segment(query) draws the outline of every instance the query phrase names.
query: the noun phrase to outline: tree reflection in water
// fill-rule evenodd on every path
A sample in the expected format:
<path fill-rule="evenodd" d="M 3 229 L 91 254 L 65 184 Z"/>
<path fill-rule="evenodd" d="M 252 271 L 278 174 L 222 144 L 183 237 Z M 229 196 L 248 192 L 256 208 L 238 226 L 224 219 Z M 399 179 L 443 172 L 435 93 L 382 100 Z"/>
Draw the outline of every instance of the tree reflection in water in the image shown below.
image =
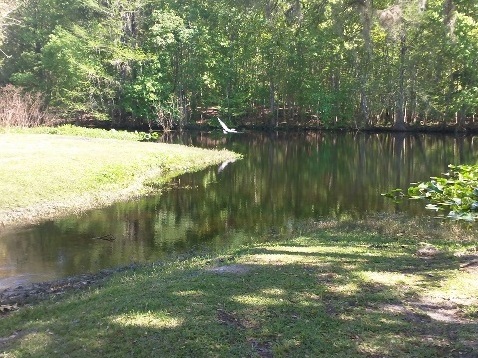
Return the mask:
<path fill-rule="evenodd" d="M 253 240 L 268 239 L 278 234 L 290 232 L 302 220 L 328 218 L 359 218 L 372 213 L 401 210 L 413 215 L 424 215 L 423 206 L 408 202 L 399 207 L 379 194 L 397 187 L 406 188 L 410 182 L 424 180 L 445 171 L 448 164 L 475 164 L 476 143 L 473 136 L 452 136 L 412 134 L 306 132 L 290 133 L 247 133 L 228 137 L 220 133 L 191 132 L 178 134 L 169 132 L 161 141 L 212 148 L 226 148 L 244 154 L 244 159 L 177 178 L 162 194 L 115 205 L 31 227 L 17 229 L 0 233 L 0 281 L 12 283 L 12 278 L 27 274 L 30 281 L 51 279 L 84 272 L 93 272 L 104 268 L 159 259 L 163 256 L 242 243 Z M 109 242 L 91 238 L 111 234 L 117 239 Z"/>

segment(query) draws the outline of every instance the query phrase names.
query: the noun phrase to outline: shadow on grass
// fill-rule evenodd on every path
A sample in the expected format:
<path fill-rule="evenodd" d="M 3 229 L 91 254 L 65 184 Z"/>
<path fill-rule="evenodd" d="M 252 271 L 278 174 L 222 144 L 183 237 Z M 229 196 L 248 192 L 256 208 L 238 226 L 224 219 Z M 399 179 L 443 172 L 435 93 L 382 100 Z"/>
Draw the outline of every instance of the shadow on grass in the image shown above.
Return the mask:
<path fill-rule="evenodd" d="M 458 276 L 457 258 L 447 254 L 431 258 L 419 258 L 412 247 L 374 234 L 343 232 L 340 244 L 334 241 L 338 233 L 322 232 L 318 235 L 300 237 L 285 243 L 245 249 L 230 253 L 228 262 L 194 258 L 183 262 L 151 266 L 119 276 L 105 287 L 73 296 L 61 301 L 43 304 L 1 319 L 6 326 L 0 332 L 8 335 L 0 341 L 0 349 L 5 356 L 92 357 L 307 357 L 476 357 L 478 353 L 478 321 L 463 317 L 460 305 L 446 297 L 430 297 L 430 290 L 437 292 L 444 282 Z M 211 266 L 243 265 L 236 273 L 225 270 L 210 271 Z M 454 293 L 464 297 L 469 293 L 466 287 Z"/>

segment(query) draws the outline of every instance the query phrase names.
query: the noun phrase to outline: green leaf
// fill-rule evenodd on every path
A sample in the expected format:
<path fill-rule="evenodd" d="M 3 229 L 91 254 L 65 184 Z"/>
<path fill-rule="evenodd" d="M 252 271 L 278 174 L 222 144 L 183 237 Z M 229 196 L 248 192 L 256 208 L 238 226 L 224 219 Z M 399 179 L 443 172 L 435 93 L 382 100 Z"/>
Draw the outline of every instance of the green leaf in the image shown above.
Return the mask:
<path fill-rule="evenodd" d="M 441 177 L 431 177 L 429 181 L 414 183 L 407 189 L 407 194 L 402 196 L 415 200 L 424 200 L 426 209 L 437 211 L 441 210 L 447 213 L 446 217 L 453 220 L 475 221 L 478 216 L 478 178 L 478 165 L 461 165 L 457 166 L 449 165 L 450 170 Z M 385 195 L 394 199 L 399 191 L 396 189 L 389 192 L 390 195 Z"/>

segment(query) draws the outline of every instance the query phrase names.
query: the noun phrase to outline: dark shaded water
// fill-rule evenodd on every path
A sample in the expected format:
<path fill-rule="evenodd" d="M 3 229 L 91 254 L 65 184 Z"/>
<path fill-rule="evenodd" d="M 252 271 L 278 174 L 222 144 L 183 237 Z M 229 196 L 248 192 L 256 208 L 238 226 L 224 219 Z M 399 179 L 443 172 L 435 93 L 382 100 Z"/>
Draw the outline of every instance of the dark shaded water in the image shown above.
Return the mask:
<path fill-rule="evenodd" d="M 456 136 L 349 133 L 345 134 L 310 132 L 306 133 L 249 133 L 227 136 L 220 133 L 189 133 L 164 137 L 162 141 L 212 148 L 226 148 L 243 154 L 245 159 L 177 178 L 168 191 L 160 195 L 88 212 L 80 216 L 72 216 L 34 226 L 4 230 L 0 234 L 0 289 L 26 282 L 36 282 L 138 262 L 152 261 L 168 255 L 232 245 L 269 237 L 273 234 L 288 232 L 301 220 L 328 218 L 359 218 L 370 213 L 403 211 L 411 215 L 426 215 L 421 205 L 406 203 L 398 207 L 379 194 L 395 187 L 405 187 L 412 181 L 425 180 L 446 170 L 448 164 L 476 164 L 477 137 Z M 93 238 L 112 234 L 117 240 L 109 241 Z"/>

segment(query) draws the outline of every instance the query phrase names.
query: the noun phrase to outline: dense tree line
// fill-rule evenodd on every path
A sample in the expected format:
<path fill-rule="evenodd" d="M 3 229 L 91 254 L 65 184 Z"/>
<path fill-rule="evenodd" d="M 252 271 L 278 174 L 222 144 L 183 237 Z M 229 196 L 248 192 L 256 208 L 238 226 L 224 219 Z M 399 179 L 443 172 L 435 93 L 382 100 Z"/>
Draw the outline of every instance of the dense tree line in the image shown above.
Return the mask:
<path fill-rule="evenodd" d="M 111 119 L 115 125 L 145 124 L 163 127 L 184 126 L 200 119 L 212 107 L 228 118 L 248 118 L 273 126 L 283 124 L 314 124 L 329 127 L 341 126 L 363 128 L 380 124 L 401 129 L 410 124 L 425 125 L 430 123 L 453 124 L 462 127 L 474 121 L 478 108 L 478 5 L 475 0 L 162 0 L 28 0 L 8 2 L 4 0 L 0 4 L 1 81 L 43 93 L 50 106 L 67 116 Z"/>

